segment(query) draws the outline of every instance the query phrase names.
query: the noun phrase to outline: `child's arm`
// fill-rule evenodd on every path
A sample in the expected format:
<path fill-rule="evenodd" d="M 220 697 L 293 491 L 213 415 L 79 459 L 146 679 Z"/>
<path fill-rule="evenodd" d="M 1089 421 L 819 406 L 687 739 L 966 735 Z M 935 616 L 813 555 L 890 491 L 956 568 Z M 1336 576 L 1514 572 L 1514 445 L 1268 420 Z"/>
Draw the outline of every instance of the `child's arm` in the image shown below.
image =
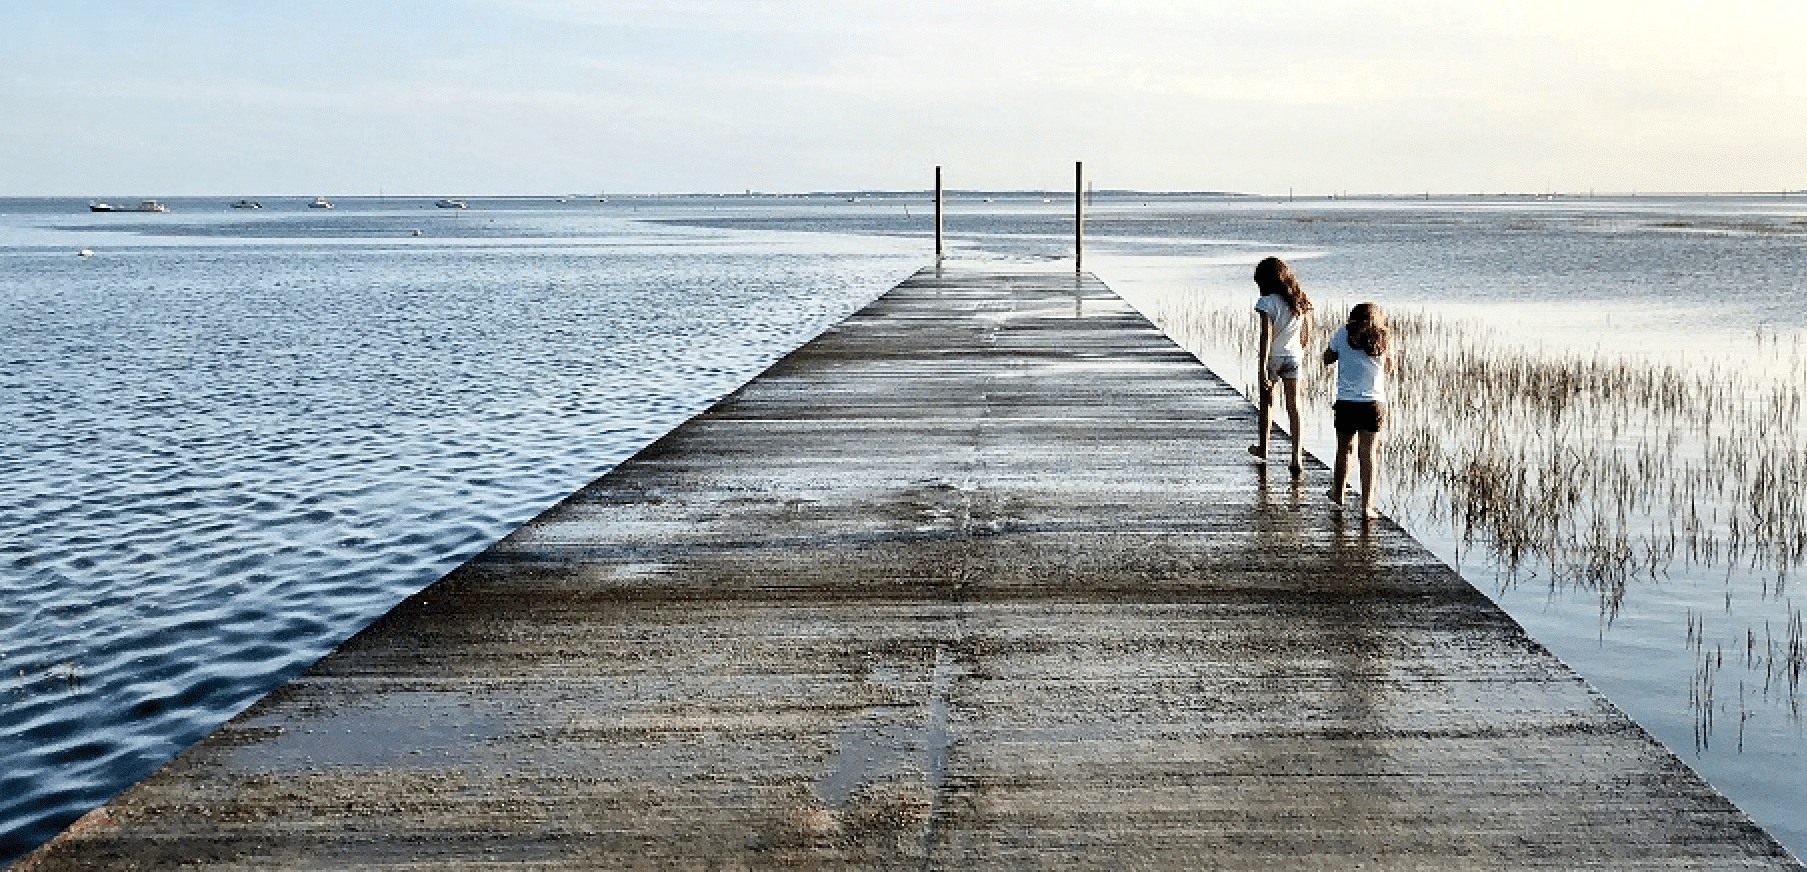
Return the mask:
<path fill-rule="evenodd" d="M 1270 384 L 1270 376 L 1267 362 L 1271 353 L 1271 347 L 1274 337 L 1274 328 L 1273 323 L 1266 313 L 1257 311 L 1256 316 L 1259 322 L 1258 363 L 1258 372 L 1260 383 L 1265 387 Z"/>

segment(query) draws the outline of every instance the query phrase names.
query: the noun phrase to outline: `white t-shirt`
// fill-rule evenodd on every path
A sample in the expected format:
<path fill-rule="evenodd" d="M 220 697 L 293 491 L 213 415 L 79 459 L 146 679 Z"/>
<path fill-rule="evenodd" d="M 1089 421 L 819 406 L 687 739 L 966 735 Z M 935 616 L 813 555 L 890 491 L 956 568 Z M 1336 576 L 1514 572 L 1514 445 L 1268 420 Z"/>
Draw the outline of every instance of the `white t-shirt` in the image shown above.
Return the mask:
<path fill-rule="evenodd" d="M 1269 352 L 1269 360 L 1288 359 L 1297 362 L 1302 360 L 1304 353 L 1301 337 L 1302 319 L 1297 317 L 1282 295 L 1276 294 L 1264 294 L 1256 301 L 1255 310 L 1270 318 L 1274 326 L 1274 336 Z"/>
<path fill-rule="evenodd" d="M 1375 358 L 1349 344 L 1347 326 L 1338 328 L 1330 339 L 1327 347 L 1337 354 L 1336 401 L 1385 402 L 1385 374 L 1382 361 Z"/>

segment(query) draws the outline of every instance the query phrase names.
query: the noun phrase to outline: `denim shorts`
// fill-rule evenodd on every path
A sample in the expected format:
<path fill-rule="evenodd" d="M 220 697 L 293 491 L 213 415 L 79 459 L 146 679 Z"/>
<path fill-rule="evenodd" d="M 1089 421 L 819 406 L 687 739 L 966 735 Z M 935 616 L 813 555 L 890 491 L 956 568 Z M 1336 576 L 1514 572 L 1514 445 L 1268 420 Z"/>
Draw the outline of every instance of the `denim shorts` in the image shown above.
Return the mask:
<path fill-rule="evenodd" d="M 1276 380 L 1290 378 L 1295 379 L 1300 377 L 1301 365 L 1297 358 L 1288 356 L 1270 356 L 1268 363 L 1268 376 L 1270 380 Z"/>

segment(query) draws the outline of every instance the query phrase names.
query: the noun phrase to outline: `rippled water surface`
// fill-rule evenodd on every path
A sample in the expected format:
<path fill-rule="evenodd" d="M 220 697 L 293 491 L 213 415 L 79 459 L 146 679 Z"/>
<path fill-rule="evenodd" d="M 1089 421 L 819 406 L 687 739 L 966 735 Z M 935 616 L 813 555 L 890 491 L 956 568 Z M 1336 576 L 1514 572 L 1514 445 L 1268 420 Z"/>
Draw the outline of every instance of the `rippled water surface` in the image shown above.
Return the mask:
<path fill-rule="evenodd" d="M 522 201 L 451 213 L 416 204 L 353 200 L 326 214 L 299 209 L 236 213 L 213 201 L 174 201 L 171 215 L 88 214 L 80 201 L 0 201 L 0 590 L 0 860 L 16 856 L 154 768 L 399 601 L 734 388 L 780 356 L 900 281 L 923 262 L 920 243 L 679 228 L 634 220 L 655 211 L 668 217 L 712 211 L 709 201 L 566 204 Z"/>
<path fill-rule="evenodd" d="M 171 215 L 87 214 L 84 202 L 0 199 L 0 588 L 0 861 L 24 851 L 156 766 L 402 599 L 708 404 L 930 260 L 930 202 L 917 195 L 803 199 L 686 198 L 477 201 L 469 211 L 431 209 L 430 201 L 352 200 L 327 213 L 295 200 L 252 212 L 227 210 L 225 201 L 175 200 Z M 1319 299 L 1375 299 L 1499 325 L 1529 346 L 1760 371 L 1751 336 L 1798 342 L 1807 331 L 1807 197 L 1297 201 L 1100 195 L 1090 207 L 1086 267 L 1150 311 L 1175 298 L 1248 295 L 1250 266 L 1267 253 L 1287 257 Z M 1500 583 L 1496 566 L 1437 526 L 1400 518 L 1418 536 L 1798 853 L 1807 851 L 1807 758 L 1798 696 L 1755 686 L 1763 670 L 1739 663 L 1736 640 L 1800 609 L 1769 571 L 1683 569 L 1632 588 L 1610 622 L 1587 587 Z M 1014 263 L 1071 258 L 1070 200 L 956 195 L 946 222 L 954 260 Z M 1692 674 L 1713 644 L 1727 650 L 1712 741 L 1702 743 Z M 1247 380 L 1240 360 L 1216 360 L 1233 384 Z"/>

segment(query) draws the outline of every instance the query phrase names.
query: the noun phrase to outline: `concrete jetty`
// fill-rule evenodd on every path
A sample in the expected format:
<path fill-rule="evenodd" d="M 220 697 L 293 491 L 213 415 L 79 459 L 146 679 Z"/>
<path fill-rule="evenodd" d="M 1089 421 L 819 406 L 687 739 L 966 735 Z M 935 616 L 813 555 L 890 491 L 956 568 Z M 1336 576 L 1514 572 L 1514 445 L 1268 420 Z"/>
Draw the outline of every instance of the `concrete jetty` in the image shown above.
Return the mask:
<path fill-rule="evenodd" d="M 1065 271 L 923 271 L 418 595 L 16 866 L 20 869 L 728 869 L 1800 869 L 1781 846 L 1395 524 L 1329 506 L 1326 469 L 1311 461 L 1302 482 L 1250 462 L 1255 410 L 1094 278 Z"/>

